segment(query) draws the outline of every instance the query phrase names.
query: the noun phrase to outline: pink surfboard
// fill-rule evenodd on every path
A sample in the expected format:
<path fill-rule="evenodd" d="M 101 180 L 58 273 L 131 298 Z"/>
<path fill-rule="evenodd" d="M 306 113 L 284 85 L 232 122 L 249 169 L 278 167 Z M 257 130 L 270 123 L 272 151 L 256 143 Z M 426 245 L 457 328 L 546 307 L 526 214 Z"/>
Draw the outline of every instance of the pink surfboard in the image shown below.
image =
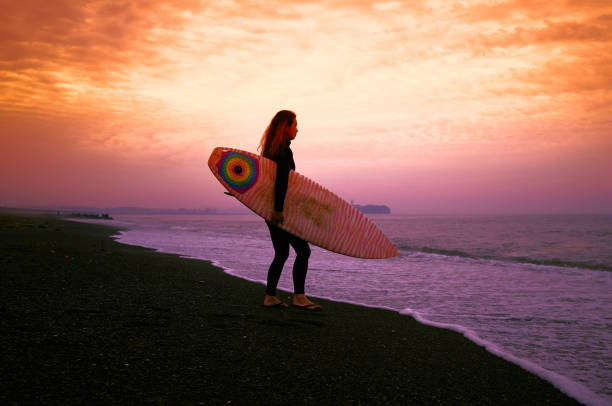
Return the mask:
<path fill-rule="evenodd" d="M 283 211 L 284 219 L 281 228 L 303 239 L 324 249 L 352 257 L 379 259 L 399 256 L 398 250 L 376 225 L 363 214 L 347 202 L 322 186 L 291 169 L 289 176 L 288 187 Z M 276 163 L 270 159 L 248 152 L 231 148 L 217 147 L 212 151 L 208 164 L 211 171 L 228 192 L 255 213 L 265 219 L 270 219 L 274 203 L 274 186 L 276 171 Z"/>

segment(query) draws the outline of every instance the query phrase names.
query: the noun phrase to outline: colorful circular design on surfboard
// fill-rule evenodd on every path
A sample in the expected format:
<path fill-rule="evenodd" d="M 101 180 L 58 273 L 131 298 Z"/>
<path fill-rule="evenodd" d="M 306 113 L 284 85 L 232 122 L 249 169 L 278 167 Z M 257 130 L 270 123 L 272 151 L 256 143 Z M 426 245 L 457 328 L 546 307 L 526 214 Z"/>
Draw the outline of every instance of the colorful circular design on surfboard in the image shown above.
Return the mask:
<path fill-rule="evenodd" d="M 240 193 L 247 191 L 250 187 L 254 185 L 258 177 L 258 173 L 257 162 L 251 156 L 237 152 L 229 151 L 221 157 L 218 166 L 219 174 L 224 181 L 233 189 Z"/>

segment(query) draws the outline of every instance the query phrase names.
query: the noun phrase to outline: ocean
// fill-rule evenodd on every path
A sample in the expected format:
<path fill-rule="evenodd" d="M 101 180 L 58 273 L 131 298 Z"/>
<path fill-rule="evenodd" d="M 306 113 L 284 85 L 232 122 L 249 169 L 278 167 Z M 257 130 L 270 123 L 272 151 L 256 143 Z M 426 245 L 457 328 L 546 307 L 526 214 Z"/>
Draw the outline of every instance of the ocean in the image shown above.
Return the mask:
<path fill-rule="evenodd" d="M 488 216 L 440 216 L 370 215 L 401 252 L 399 257 L 382 260 L 355 259 L 329 252 L 313 246 L 306 286 L 307 295 L 391 310 L 414 317 L 421 322 L 458 331 L 495 354 L 514 362 L 546 379 L 571 396 L 588 405 L 612 405 L 612 215 Z M 259 217 L 249 214 L 239 215 L 170 215 L 116 216 L 114 222 L 126 228 L 115 238 L 122 243 L 142 246 L 187 257 L 210 260 L 230 274 L 264 284 L 273 253 L 267 227 Z M 292 288 L 291 271 L 294 255 L 292 251 L 278 287 L 289 292 Z"/>

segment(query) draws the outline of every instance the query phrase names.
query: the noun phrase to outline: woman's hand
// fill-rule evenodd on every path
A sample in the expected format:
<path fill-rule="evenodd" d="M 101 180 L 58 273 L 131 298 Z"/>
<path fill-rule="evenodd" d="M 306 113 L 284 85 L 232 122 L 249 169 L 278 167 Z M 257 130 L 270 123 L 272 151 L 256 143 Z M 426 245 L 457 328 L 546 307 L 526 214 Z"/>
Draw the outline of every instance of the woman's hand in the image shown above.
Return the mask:
<path fill-rule="evenodd" d="M 273 225 L 279 225 L 283 223 L 284 219 L 283 212 L 275 211 L 273 209 L 270 221 Z"/>

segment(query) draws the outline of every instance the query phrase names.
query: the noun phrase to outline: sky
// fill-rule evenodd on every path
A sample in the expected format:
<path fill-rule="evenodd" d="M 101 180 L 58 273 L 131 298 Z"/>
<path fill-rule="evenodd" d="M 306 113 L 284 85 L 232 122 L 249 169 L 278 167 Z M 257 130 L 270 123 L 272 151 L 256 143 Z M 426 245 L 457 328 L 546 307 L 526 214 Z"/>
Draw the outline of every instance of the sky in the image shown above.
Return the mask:
<path fill-rule="evenodd" d="M 292 145 L 298 171 L 346 199 L 361 204 L 387 204 L 394 213 L 612 213 L 612 4 L 610 0 L 407 1 L 331 0 L 325 1 L 73 0 L 0 0 L 0 171 L 0 206 L 21 207 L 65 205 L 105 207 L 236 208 L 240 204 L 227 197 L 205 163 L 216 145 L 256 151 L 263 131 L 276 111 L 289 108 L 297 113 L 299 133 Z"/>

